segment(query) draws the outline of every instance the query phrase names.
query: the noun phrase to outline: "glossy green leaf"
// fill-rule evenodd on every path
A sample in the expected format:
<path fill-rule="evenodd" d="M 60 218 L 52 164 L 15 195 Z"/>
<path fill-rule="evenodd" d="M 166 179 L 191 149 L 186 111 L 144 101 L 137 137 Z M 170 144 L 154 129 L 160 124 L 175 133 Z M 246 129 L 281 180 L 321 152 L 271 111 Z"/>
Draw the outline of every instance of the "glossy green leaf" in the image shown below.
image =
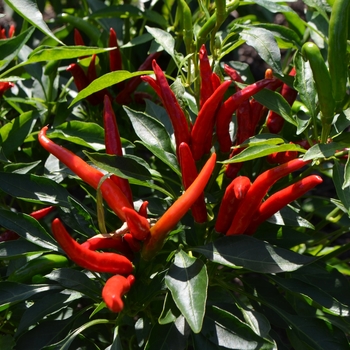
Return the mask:
<path fill-rule="evenodd" d="M 21 33 L 15 37 L 5 40 L 0 41 L 0 71 L 6 68 L 10 63 L 18 54 L 22 48 L 29 40 L 33 33 L 35 28 L 32 27 Z"/>
<path fill-rule="evenodd" d="M 304 156 L 304 161 L 310 160 L 314 160 L 320 158 L 327 158 L 332 156 L 338 151 L 347 146 L 341 143 L 331 142 L 333 143 L 325 144 L 316 144 L 309 149 Z"/>
<path fill-rule="evenodd" d="M 350 186 L 343 188 L 345 171 L 343 166 L 340 162 L 336 161 L 335 163 L 334 161 L 333 174 L 333 182 L 339 199 L 340 199 L 344 206 L 347 212 L 348 216 L 350 216 Z"/>
<path fill-rule="evenodd" d="M 292 8 L 288 6 L 285 4 L 279 2 L 266 0 L 255 0 L 254 2 L 258 5 L 259 5 L 265 8 L 270 12 L 275 13 L 279 13 L 279 12 L 283 13 L 288 12 L 293 12 Z"/>
<path fill-rule="evenodd" d="M 156 42 L 161 45 L 166 52 L 174 59 L 175 59 L 175 41 L 172 35 L 169 33 L 163 30 L 158 28 L 154 28 L 147 26 L 146 25 L 146 30 L 151 34 Z"/>
<path fill-rule="evenodd" d="M 61 186 L 55 182 L 49 179 L 35 175 L 26 174 L 24 175 L 0 172 L 0 189 L 12 196 L 17 198 L 21 198 L 32 202 L 53 205 L 59 205 L 67 208 L 71 207 L 68 201 L 68 192 Z"/>
<path fill-rule="evenodd" d="M 348 187 L 350 187 L 350 150 L 348 153 L 348 157 L 345 165 L 344 172 L 344 182 L 342 186 L 342 188 L 343 190 Z"/>
<path fill-rule="evenodd" d="M 215 306 L 208 307 L 203 326 L 202 334 L 213 343 L 226 349 L 274 349 L 275 347 L 274 343 L 260 337 L 245 323 L 236 316 L 227 311 Z"/>
<path fill-rule="evenodd" d="M 286 100 L 277 92 L 268 89 L 264 89 L 253 96 L 259 102 L 269 109 L 275 112 L 281 116 L 289 123 L 296 126 L 297 124 L 292 115 L 292 111 L 290 106 Z"/>
<path fill-rule="evenodd" d="M 1 127 L 0 132 L 0 143 L 2 150 L 6 157 L 10 157 L 23 143 L 26 138 L 32 131 L 38 117 L 39 117 L 39 113 L 32 111 L 28 111 L 15 118 L 10 122 Z"/>
<path fill-rule="evenodd" d="M 58 42 L 64 45 L 52 32 L 49 28 L 44 20 L 42 15 L 37 6 L 36 1 L 30 0 L 5 0 L 8 5 L 22 17 L 26 19 L 26 20 L 45 34 Z"/>
<path fill-rule="evenodd" d="M 294 252 L 273 246 L 265 242 L 246 235 L 241 235 L 237 236 L 229 236 L 221 238 L 204 246 L 194 248 L 193 250 L 200 253 L 213 262 L 233 268 L 242 268 L 256 272 L 263 273 L 277 273 L 297 270 L 304 265 L 312 262 L 314 258 L 301 255 Z"/>
<path fill-rule="evenodd" d="M 56 137 L 86 147 L 88 147 L 96 151 L 105 150 L 104 135 L 104 129 L 99 125 L 95 123 L 90 122 L 74 121 L 68 121 L 70 122 L 63 123 L 48 132 L 47 135 L 48 137 L 52 138 Z"/>
<path fill-rule="evenodd" d="M 144 113 L 132 110 L 130 108 L 124 107 L 125 110 L 131 122 L 136 133 L 146 147 L 157 157 L 170 167 L 174 171 L 178 174 L 180 174 L 179 167 L 175 154 L 173 152 L 173 148 L 171 144 L 170 138 L 163 125 L 155 119 L 151 117 Z"/>
<path fill-rule="evenodd" d="M 90 56 L 94 54 L 104 53 L 113 50 L 113 48 L 104 48 L 81 46 L 69 46 L 59 47 L 43 46 L 39 46 L 38 48 L 31 52 L 32 53 L 28 56 L 28 60 L 23 63 L 27 64 L 46 61 L 53 61 L 65 59 L 69 59 L 78 58 L 84 56 Z"/>
<path fill-rule="evenodd" d="M 45 249 L 48 249 L 56 251 L 58 250 L 57 246 L 54 241 L 44 228 L 40 225 L 38 221 L 28 215 L 20 213 L 16 213 L 11 211 L 0 208 L 0 221 L 2 226 L 9 230 L 13 231 L 30 242 L 35 244 Z"/>
<path fill-rule="evenodd" d="M 2 242 L 0 246 L 0 259 L 9 259 L 16 258 L 16 257 L 29 255 L 44 252 L 43 248 L 26 240 L 16 240 L 12 241 Z"/>
<path fill-rule="evenodd" d="M 250 28 L 244 28 L 240 34 L 240 37 L 245 40 L 248 45 L 253 47 L 258 53 L 261 58 L 267 63 L 268 63 L 275 72 L 283 76 L 283 74 L 280 63 L 281 59 L 280 50 L 272 33 L 269 31 L 262 28 L 248 27 Z"/>
<path fill-rule="evenodd" d="M 187 342 L 190 332 L 188 325 L 184 317 L 180 315 L 174 323 L 163 325 L 155 324 L 152 330 L 145 348 L 146 349 L 169 350 L 169 349 L 184 350 L 186 349 Z"/>
<path fill-rule="evenodd" d="M 116 71 L 105 74 L 91 82 L 85 89 L 81 90 L 71 103 L 69 107 L 73 106 L 76 103 L 89 96 L 94 93 L 114 85 L 128 79 L 139 76 L 149 74 L 154 72 L 146 71 L 138 71 L 133 73 L 123 70 L 119 70 L 121 71 Z"/>
<path fill-rule="evenodd" d="M 0 285 L 0 306 L 1 308 L 11 303 L 22 302 L 20 301 L 30 300 L 30 298 L 39 293 L 60 289 L 62 288 L 57 285 L 28 285 L 12 282 L 2 281 Z"/>
<path fill-rule="evenodd" d="M 170 268 L 165 278 L 165 282 L 171 293 L 175 303 L 186 319 L 193 332 L 196 333 L 200 332 L 202 327 L 207 296 L 208 278 L 206 267 L 201 260 L 195 258 L 190 256 L 183 251 L 179 251 L 175 256 L 175 260 L 173 264 Z"/>

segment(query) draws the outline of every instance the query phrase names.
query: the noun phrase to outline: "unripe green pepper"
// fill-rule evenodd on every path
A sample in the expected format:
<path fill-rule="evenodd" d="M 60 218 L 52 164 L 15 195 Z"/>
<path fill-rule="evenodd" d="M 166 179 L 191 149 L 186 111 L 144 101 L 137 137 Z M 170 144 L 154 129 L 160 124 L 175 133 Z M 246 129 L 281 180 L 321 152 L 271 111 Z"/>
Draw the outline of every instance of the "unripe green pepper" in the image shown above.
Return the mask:
<path fill-rule="evenodd" d="M 347 43 L 350 9 L 350 0 L 335 0 L 333 5 L 329 24 L 328 59 L 329 70 L 331 78 L 334 99 L 337 104 L 343 101 L 346 93 L 346 87 L 348 72 Z"/>
<path fill-rule="evenodd" d="M 47 254 L 31 260 L 17 270 L 9 276 L 8 281 L 17 282 L 30 282 L 35 275 L 43 275 L 50 272 L 55 268 L 59 268 L 68 266 L 69 262 L 65 256 L 56 254 Z"/>
<path fill-rule="evenodd" d="M 312 70 L 319 101 L 320 110 L 322 114 L 322 118 L 328 123 L 326 124 L 331 124 L 334 116 L 334 111 L 335 105 L 333 97 L 332 88 L 332 84 L 330 75 L 325 62 L 318 47 L 314 43 L 310 42 L 306 42 L 302 47 L 302 53 L 305 59 L 309 61 Z"/>

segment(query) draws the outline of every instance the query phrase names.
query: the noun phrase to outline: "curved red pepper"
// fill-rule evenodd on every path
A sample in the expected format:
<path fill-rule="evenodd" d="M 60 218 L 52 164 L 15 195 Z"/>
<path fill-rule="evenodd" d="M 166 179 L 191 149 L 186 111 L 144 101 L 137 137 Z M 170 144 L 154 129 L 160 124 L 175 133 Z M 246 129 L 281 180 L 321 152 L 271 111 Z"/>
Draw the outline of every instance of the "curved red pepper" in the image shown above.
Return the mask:
<path fill-rule="evenodd" d="M 252 221 L 247 228 L 245 234 L 253 234 L 256 230 L 260 224 L 261 224 L 269 218 L 288 204 L 297 199 L 309 191 L 316 186 L 322 183 L 322 178 L 317 175 L 311 175 L 273 194 L 265 201 L 261 204 Z"/>
<path fill-rule="evenodd" d="M 230 81 L 225 81 L 219 88 L 215 90 L 213 94 L 209 97 L 203 105 L 198 114 L 192 129 L 191 132 L 191 148 L 193 157 L 196 161 L 201 159 L 204 154 L 209 152 L 212 146 L 212 136 L 215 124 L 215 118 L 216 112 L 223 99 L 224 95 L 231 83 Z"/>
<path fill-rule="evenodd" d="M 150 225 L 147 219 L 139 214 L 134 210 L 129 208 L 124 207 L 123 209 L 128 227 L 133 237 L 138 240 L 143 241 L 149 236 L 150 232 Z"/>
<path fill-rule="evenodd" d="M 201 110 L 204 104 L 214 91 L 212 84 L 212 71 L 208 57 L 207 52 L 205 45 L 204 43 L 200 48 L 199 53 L 199 65 L 201 82 L 200 85 L 200 110 Z"/>
<path fill-rule="evenodd" d="M 110 27 L 109 43 L 108 45 L 111 49 L 111 47 L 115 47 L 117 49 L 109 51 L 109 56 L 110 70 L 111 72 L 121 70 L 122 68 L 122 59 L 120 49 L 117 40 L 117 35 L 114 29 Z"/>
<path fill-rule="evenodd" d="M 272 185 L 281 178 L 305 166 L 309 162 L 305 162 L 301 159 L 296 159 L 266 171 L 261 174 L 256 178 L 239 207 L 235 214 L 229 230 L 227 231 L 227 235 L 243 234 L 256 214 L 257 211 L 264 197 Z"/>
<path fill-rule="evenodd" d="M 119 132 L 115 114 L 114 113 L 110 99 L 108 96 L 104 96 L 104 101 L 103 120 L 105 132 L 105 139 L 106 153 L 112 155 L 123 156 L 122 146 Z M 131 206 L 133 207 L 133 198 L 131 188 L 128 180 L 115 175 L 111 175 L 111 179 L 122 191 L 126 197 L 129 201 Z"/>
<path fill-rule="evenodd" d="M 57 217 L 52 223 L 52 230 L 55 238 L 70 259 L 78 265 L 86 269 L 97 272 L 128 275 L 132 273 L 134 268 L 132 262 L 124 256 L 119 254 L 106 252 L 102 253 L 97 252 L 84 248 L 72 238 L 60 220 Z"/>
<path fill-rule="evenodd" d="M 222 198 L 218 214 L 216 221 L 215 228 L 216 232 L 225 234 L 231 225 L 232 219 L 240 204 L 244 198 L 251 185 L 249 177 L 241 176 L 234 179 L 226 189 L 223 198 Z"/>
<path fill-rule="evenodd" d="M 215 166 L 216 160 L 216 154 L 213 153 L 200 172 L 198 176 L 192 184 L 174 203 L 163 215 L 150 230 L 151 235 L 145 242 L 142 251 L 142 257 L 146 260 L 152 259 L 157 251 L 162 247 L 169 231 L 174 228 L 181 219 L 192 206 L 204 190 L 210 178 Z"/>
<path fill-rule="evenodd" d="M 198 174 L 194 158 L 193 159 L 192 153 L 189 146 L 185 143 L 181 143 L 178 150 L 179 156 L 179 161 L 182 174 L 182 178 L 183 186 L 186 191 L 196 178 L 197 178 Z M 199 223 L 203 223 L 207 221 L 207 211 L 203 193 L 201 193 L 198 198 L 192 206 L 191 211 L 195 221 Z"/>
<path fill-rule="evenodd" d="M 45 149 L 56 157 L 84 181 L 95 189 L 97 189 L 103 176 L 104 176 L 102 172 L 91 166 L 72 152 L 56 144 L 46 136 L 47 126 L 44 126 L 39 133 L 38 139 L 43 148 Z M 124 207 L 132 208 L 129 201 L 121 190 L 111 179 L 107 178 L 103 182 L 100 187 L 103 197 L 111 208 L 116 214 L 120 218 L 125 222 L 125 215 L 122 209 Z"/>
<path fill-rule="evenodd" d="M 129 275 L 127 278 L 121 275 L 117 275 L 108 279 L 102 290 L 102 297 L 108 308 L 113 312 L 117 313 L 122 311 L 124 307 L 124 303 L 122 299 L 123 295 L 125 295 L 130 289 L 136 278 L 132 275 Z"/>

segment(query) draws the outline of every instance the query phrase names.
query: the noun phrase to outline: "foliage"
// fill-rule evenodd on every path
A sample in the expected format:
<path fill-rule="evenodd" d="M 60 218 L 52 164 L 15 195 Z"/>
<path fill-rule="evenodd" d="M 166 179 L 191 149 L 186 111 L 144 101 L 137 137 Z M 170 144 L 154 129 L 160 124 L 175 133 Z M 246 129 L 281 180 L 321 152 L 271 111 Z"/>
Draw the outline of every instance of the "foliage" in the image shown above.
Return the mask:
<path fill-rule="evenodd" d="M 349 248 L 350 182 L 348 154 L 350 114 L 348 93 L 335 101 L 319 85 L 318 73 L 302 55 L 302 46 L 309 41 L 316 43 L 327 67 L 330 53 L 328 49 L 329 25 L 334 1 L 303 1 L 303 12 L 293 10 L 293 2 L 242 0 L 206 2 L 183 1 L 52 1 L 6 0 L 6 19 L 13 12 L 16 35 L 0 40 L 0 80 L 14 84 L 2 89 L 0 140 L 0 224 L 5 234 L 16 233 L 13 240 L 4 239 L 0 244 L 1 272 L 0 291 L 1 349 L 246 349 L 348 349 L 350 337 Z M 254 133 L 236 143 L 233 153 L 221 151 L 214 132 L 211 153 L 217 152 L 217 164 L 204 191 L 208 220 L 198 224 L 189 210 L 167 236 L 164 246 L 147 260 L 138 252 L 134 254 L 135 282 L 124 298 L 124 309 L 116 315 L 107 308 L 101 297 L 102 288 L 110 274 L 87 271 L 62 257 L 66 254 L 52 236 L 51 221 L 58 216 L 79 243 L 100 233 L 117 231 L 124 223 L 107 206 L 103 207 L 99 190 L 93 189 L 40 146 L 37 135 L 44 126 L 50 125 L 49 138 L 106 172 L 126 179 L 130 182 L 136 210 L 147 200 L 149 218 L 159 219 L 184 191 L 182 175 L 169 111 L 152 88 L 138 77 L 154 74 L 150 62 L 147 67 L 142 65 L 150 54 L 157 58 L 188 121 L 194 123 L 201 110 L 201 79 L 199 53 L 205 43 L 211 67 L 221 82 L 229 79 L 224 69 L 224 63 L 238 72 L 243 80 L 231 84 L 220 103 L 241 89 L 264 77 L 264 66 L 272 69 L 274 77 L 297 91 L 296 101 L 291 106 L 280 90 L 263 89 L 253 99 L 262 105 L 262 116 Z M 223 235 L 215 231 L 216 220 L 225 190 L 231 181 L 224 170 L 239 163 L 238 174 L 255 181 L 262 172 L 277 166 L 267 161 L 273 153 L 289 151 L 309 162 L 304 168 L 279 180 L 269 191 L 270 195 L 310 174 L 321 175 L 323 183 L 282 209 L 258 227 L 254 235 Z M 112 97 L 124 154 L 116 156 L 106 155 L 102 97 L 106 92 Z M 122 57 L 121 70 L 110 70 L 111 53 L 120 50 L 109 46 L 110 27 L 116 31 Z M 87 75 L 93 71 L 97 74 L 81 90 L 68 68 L 77 63 Z M 269 131 L 266 117 L 269 109 L 282 117 L 283 128 L 276 133 Z M 251 48 L 259 64 L 241 61 L 240 48 Z M 320 96 L 334 103 L 331 120 L 324 118 Z M 49 205 L 56 209 L 39 220 L 27 214 Z M 237 112 L 230 120 L 231 136 L 237 134 Z M 344 72 L 330 71 L 330 81 L 336 79 L 335 74 L 349 76 L 347 63 Z M 348 63 L 349 45 L 337 58 Z M 208 158 L 207 153 L 196 162 L 200 171 Z M 132 80 L 137 82 L 127 94 L 121 94 Z M 74 29 L 79 29 L 83 42 L 78 45 Z M 283 24 L 275 23 L 276 14 L 283 15 Z M 349 7 L 342 20 L 348 21 Z M 295 67 L 295 78 L 288 73 Z M 45 256 L 51 257 L 48 265 Z"/>

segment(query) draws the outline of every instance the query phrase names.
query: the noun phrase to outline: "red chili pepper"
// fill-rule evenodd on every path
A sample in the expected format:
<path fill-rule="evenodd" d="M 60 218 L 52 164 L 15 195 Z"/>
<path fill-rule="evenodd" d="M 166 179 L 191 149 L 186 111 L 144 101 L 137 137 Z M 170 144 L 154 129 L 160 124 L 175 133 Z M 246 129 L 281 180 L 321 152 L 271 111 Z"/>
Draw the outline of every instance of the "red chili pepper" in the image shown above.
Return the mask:
<path fill-rule="evenodd" d="M 281 131 L 284 124 L 284 118 L 282 117 L 278 114 L 276 112 L 270 111 L 268 115 L 266 123 L 268 130 L 272 133 L 276 134 L 280 132 Z M 292 105 L 295 100 L 297 96 L 297 91 L 286 84 L 283 84 L 282 87 L 281 94 L 286 100 L 289 104 L 290 105 Z M 296 72 L 294 66 L 293 68 L 289 74 L 291 76 L 295 76 Z"/>
<path fill-rule="evenodd" d="M 115 115 L 112 106 L 110 98 L 108 96 L 104 96 L 104 101 L 103 120 L 105 132 L 105 139 L 106 153 L 112 155 L 123 156 L 122 145 L 118 128 Z M 117 176 L 112 174 L 111 178 L 122 191 L 126 197 L 129 201 L 133 208 L 133 198 L 131 188 L 128 180 Z"/>
<path fill-rule="evenodd" d="M 149 84 L 160 98 L 161 98 L 161 90 L 156 80 L 155 80 L 150 76 L 141 76 L 141 79 L 145 82 Z"/>
<path fill-rule="evenodd" d="M 298 152 L 296 151 L 284 151 L 286 152 L 281 152 L 273 153 L 267 156 L 267 161 L 271 164 L 282 164 L 294 159 L 298 157 Z"/>
<path fill-rule="evenodd" d="M 245 234 L 253 234 L 256 230 L 260 224 L 261 224 L 284 207 L 288 204 L 302 196 L 316 186 L 322 183 L 322 177 L 315 175 L 311 175 L 273 194 L 264 202 L 260 206 L 253 219 L 246 230 Z"/>
<path fill-rule="evenodd" d="M 144 201 L 141 205 L 139 209 L 139 215 L 140 215 L 146 218 L 148 217 L 147 210 L 149 202 L 148 201 Z"/>
<path fill-rule="evenodd" d="M 98 187 L 103 176 L 104 176 L 102 172 L 91 166 L 72 152 L 56 144 L 46 136 L 47 126 L 44 126 L 39 133 L 38 139 L 43 148 L 45 149 L 56 157 L 84 181 L 97 190 Z M 125 216 L 122 208 L 127 207 L 132 208 L 128 200 L 121 190 L 112 180 L 107 178 L 103 182 L 100 187 L 103 197 L 111 208 L 116 214 L 120 218 L 125 221 Z"/>
<path fill-rule="evenodd" d="M 75 28 L 74 31 L 74 44 L 77 46 L 85 46 L 85 44 L 80 32 L 79 31 L 79 30 Z"/>
<path fill-rule="evenodd" d="M 251 185 L 249 177 L 241 176 L 234 179 L 226 189 L 223 198 L 222 198 L 215 226 L 215 231 L 221 233 L 225 235 L 231 224 L 232 219 L 240 204 L 244 198 Z"/>
<path fill-rule="evenodd" d="M 89 82 L 90 83 L 96 79 L 97 78 L 96 65 L 96 54 L 93 54 L 91 58 L 91 60 L 88 67 L 87 74 L 87 78 Z"/>
<path fill-rule="evenodd" d="M 205 188 L 210 178 L 215 166 L 216 160 L 216 154 L 213 153 L 200 172 L 198 176 L 192 184 L 175 202 L 163 215 L 150 230 L 151 236 L 145 241 L 142 252 L 142 256 L 145 260 L 149 260 L 153 258 L 155 254 L 163 245 L 168 232 L 176 226 L 176 225 L 186 213 L 193 205 Z"/>
<path fill-rule="evenodd" d="M 200 77 L 201 81 L 200 86 L 200 111 L 207 100 L 213 93 L 214 92 L 212 84 L 212 71 L 208 57 L 207 52 L 205 45 L 204 43 L 200 48 L 199 53 L 199 59 Z"/>
<path fill-rule="evenodd" d="M 117 35 L 114 29 L 110 27 L 109 43 L 108 45 L 111 49 L 111 47 L 115 47 L 116 49 L 109 52 L 109 56 L 110 70 L 111 72 L 121 70 L 122 68 L 122 58 L 120 50 L 117 39 Z"/>
<path fill-rule="evenodd" d="M 176 145 L 178 150 L 179 145 L 183 142 L 190 144 L 190 129 L 186 117 L 177 100 L 174 93 L 170 88 L 163 72 L 157 64 L 155 60 L 153 60 L 153 69 L 155 73 L 156 77 L 156 81 L 158 86 L 156 92 L 161 99 L 166 110 L 171 120 L 172 125 L 174 130 Z"/>
<path fill-rule="evenodd" d="M 181 143 L 178 150 L 180 167 L 181 169 L 183 186 L 186 191 L 196 178 L 197 178 L 198 174 L 194 158 L 193 158 L 191 150 L 189 146 L 185 143 Z M 198 198 L 192 206 L 191 211 L 195 221 L 198 223 L 203 223 L 207 221 L 207 211 L 203 193 L 201 193 Z"/>
<path fill-rule="evenodd" d="M 224 95 L 231 83 L 230 81 L 225 81 L 219 88 L 215 90 L 213 94 L 209 97 L 203 105 L 198 114 L 195 122 L 191 131 L 191 148 L 193 155 L 193 157 L 196 161 L 200 159 L 205 153 L 209 153 L 212 146 L 212 137 L 213 131 L 215 124 L 215 114 L 217 110 L 223 99 Z"/>
<path fill-rule="evenodd" d="M 0 234 L 0 242 L 4 242 L 8 241 L 17 240 L 20 236 L 16 233 L 10 230 L 6 230 L 6 231 Z"/>
<path fill-rule="evenodd" d="M 139 214 L 134 210 L 129 208 L 124 207 L 123 209 L 128 227 L 130 231 L 130 232 L 134 238 L 140 241 L 144 241 L 149 236 L 150 232 L 150 225 L 147 219 Z"/>
<path fill-rule="evenodd" d="M 256 178 L 236 212 L 231 225 L 227 233 L 227 235 L 243 234 L 254 217 L 264 197 L 270 188 L 276 181 L 289 174 L 304 167 L 309 162 L 305 162 L 301 159 L 296 159 L 266 171 L 261 174 Z"/>
<path fill-rule="evenodd" d="M 221 84 L 221 80 L 219 76 L 215 73 L 212 73 L 211 77 L 211 81 L 213 89 L 214 92 Z"/>
<path fill-rule="evenodd" d="M 129 292 L 131 287 L 134 282 L 135 278 L 133 275 L 129 275 L 127 278 L 121 275 L 117 275 L 108 279 L 105 284 L 102 291 L 102 297 L 108 308 L 113 312 L 117 313 L 122 311 L 124 307 L 124 303 L 122 299 L 123 295 Z"/>
<path fill-rule="evenodd" d="M 110 237 L 105 237 L 101 236 L 96 236 L 89 239 L 81 244 L 81 248 L 88 249 L 92 251 L 108 249 L 112 249 L 119 252 L 130 260 L 133 258 L 133 253 L 128 244 L 124 241 L 122 236 Z"/>
<path fill-rule="evenodd" d="M 227 99 L 221 106 L 217 114 L 216 132 L 221 152 L 225 153 L 229 152 L 232 145 L 232 143 L 229 132 L 229 124 L 231 120 L 232 116 L 234 112 L 242 102 L 248 99 L 253 95 L 260 91 L 264 88 L 270 83 L 271 83 L 271 79 L 264 79 L 257 82 L 246 87 L 240 91 L 237 92 Z"/>
<path fill-rule="evenodd" d="M 97 252 L 84 248 L 72 238 L 60 220 L 57 217 L 52 223 L 52 230 L 55 238 L 70 259 L 78 265 L 86 269 L 97 272 L 128 275 L 132 273 L 134 268 L 129 259 L 122 255 L 114 253 L 104 252 L 103 253 Z"/>
<path fill-rule="evenodd" d="M 79 92 L 86 88 L 89 84 L 90 83 L 84 71 L 79 65 L 79 64 L 74 63 L 70 65 L 69 65 L 67 69 L 72 75 L 74 79 L 74 82 L 77 88 L 78 92 Z M 87 97 L 88 102 L 92 105 L 97 105 L 102 102 L 97 98 L 98 97 L 94 94 L 91 95 Z"/>
<path fill-rule="evenodd" d="M 131 102 L 131 95 L 136 89 L 140 84 L 142 80 L 141 76 L 137 76 L 132 78 L 125 84 L 125 86 L 122 91 L 118 94 L 116 98 L 116 102 L 120 104 L 127 104 Z M 150 54 L 143 63 L 139 66 L 138 71 L 149 70 L 152 66 L 152 64 L 153 60 L 154 60 L 160 56 L 161 52 L 157 52 Z"/>
<path fill-rule="evenodd" d="M 10 25 L 8 33 L 8 38 L 12 38 L 14 35 L 15 31 L 15 27 L 14 25 Z"/>

